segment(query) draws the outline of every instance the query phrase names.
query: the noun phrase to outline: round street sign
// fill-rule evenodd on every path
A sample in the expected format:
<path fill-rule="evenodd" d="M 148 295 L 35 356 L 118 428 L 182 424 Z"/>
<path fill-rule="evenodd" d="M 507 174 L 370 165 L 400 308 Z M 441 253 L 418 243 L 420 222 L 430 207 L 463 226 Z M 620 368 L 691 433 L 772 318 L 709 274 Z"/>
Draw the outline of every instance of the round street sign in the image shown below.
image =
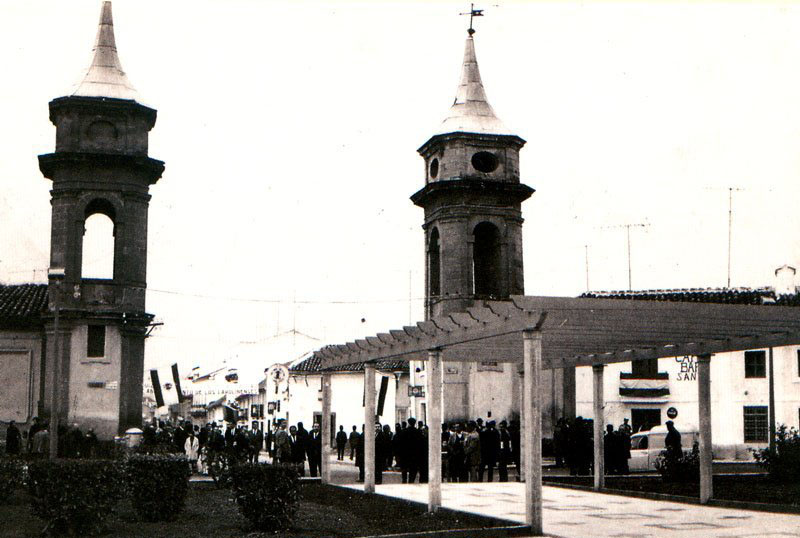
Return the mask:
<path fill-rule="evenodd" d="M 675 407 L 671 407 L 667 410 L 667 414 L 668 418 L 673 419 L 677 417 L 678 413 L 677 409 Z"/>

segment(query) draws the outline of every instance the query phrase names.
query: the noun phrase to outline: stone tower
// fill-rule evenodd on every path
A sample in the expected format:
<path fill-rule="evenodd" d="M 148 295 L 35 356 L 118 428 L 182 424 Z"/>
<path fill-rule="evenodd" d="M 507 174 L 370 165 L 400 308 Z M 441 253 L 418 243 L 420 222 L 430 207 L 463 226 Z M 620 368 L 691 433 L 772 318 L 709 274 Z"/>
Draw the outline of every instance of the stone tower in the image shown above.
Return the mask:
<path fill-rule="evenodd" d="M 100 437 L 108 438 L 130 427 L 140 425 L 145 332 L 153 317 L 145 309 L 148 207 L 150 198 L 149 187 L 159 179 L 165 163 L 148 157 L 148 133 L 156 122 L 156 110 L 144 105 L 122 69 L 116 50 L 110 2 L 103 2 L 92 63 L 83 79 L 70 95 L 49 102 L 50 119 L 56 127 L 56 152 L 39 156 L 40 171 L 52 181 L 51 268 L 45 381 L 48 404 L 45 412 L 52 413 L 53 403 L 51 398 L 55 364 L 60 363 L 55 379 L 60 385 L 58 422 L 77 422 L 84 430 L 92 426 Z M 113 277 L 104 279 L 84 278 L 83 241 L 87 219 L 98 213 L 107 216 L 113 225 Z M 59 335 L 55 334 L 56 308 L 60 316 Z"/>
<path fill-rule="evenodd" d="M 479 72 L 474 43 L 474 31 L 470 30 L 466 42 L 461 77 L 454 102 L 439 129 L 418 151 L 425 161 L 425 186 L 410 198 L 425 211 L 424 225 L 426 257 L 426 318 L 465 310 L 482 299 L 504 300 L 515 294 L 524 294 L 521 204 L 533 194 L 533 189 L 521 183 L 519 153 L 525 141 L 507 128 L 497 117 L 488 102 Z M 487 349 L 484 363 L 445 363 L 444 368 L 444 416 L 447 421 L 469 418 L 511 418 L 519 413 L 517 369 L 511 365 L 492 362 L 491 349 Z"/>

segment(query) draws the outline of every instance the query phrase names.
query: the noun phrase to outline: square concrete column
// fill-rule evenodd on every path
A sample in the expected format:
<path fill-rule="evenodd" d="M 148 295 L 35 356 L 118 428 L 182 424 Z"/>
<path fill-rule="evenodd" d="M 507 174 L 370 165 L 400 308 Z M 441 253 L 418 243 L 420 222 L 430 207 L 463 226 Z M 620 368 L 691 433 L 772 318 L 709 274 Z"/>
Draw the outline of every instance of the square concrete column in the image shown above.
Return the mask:
<path fill-rule="evenodd" d="M 597 364 L 592 366 L 593 376 L 593 399 L 594 421 L 593 425 L 594 433 L 594 489 L 599 490 L 605 486 L 604 473 L 605 473 L 604 464 L 604 405 L 603 382 L 604 364 Z"/>
<path fill-rule="evenodd" d="M 375 365 L 367 363 L 364 368 L 364 429 L 363 433 L 364 453 L 364 465 L 365 469 L 364 478 L 364 491 L 367 493 L 375 493 L 375 422 L 376 404 L 375 381 Z"/>
<path fill-rule="evenodd" d="M 326 484 L 330 483 L 330 470 L 329 451 L 331 443 L 331 376 L 328 372 L 322 375 L 322 406 L 321 429 L 321 467 L 320 471 L 322 484 Z"/>
<path fill-rule="evenodd" d="M 530 525 L 532 533 L 537 536 L 543 534 L 542 519 L 542 466 L 541 413 L 540 392 L 542 361 L 542 351 L 541 332 L 536 330 L 524 330 L 523 334 L 524 340 L 524 387 L 523 412 L 524 428 L 522 433 L 525 439 L 523 446 L 524 453 L 526 524 Z"/>
<path fill-rule="evenodd" d="M 429 471 L 428 484 L 428 512 L 436 512 L 441 506 L 441 484 L 442 480 L 441 467 L 441 461 L 442 433 L 441 428 L 443 412 L 443 379 L 441 350 L 430 350 L 428 354 L 429 358 L 427 368 L 427 394 L 428 414 L 427 418 L 428 426 L 428 467 Z"/>
<path fill-rule="evenodd" d="M 712 464 L 712 441 L 711 418 L 710 383 L 710 354 L 697 355 L 698 378 L 699 433 L 700 437 L 699 448 L 700 470 L 700 503 L 706 503 L 713 497 Z"/>

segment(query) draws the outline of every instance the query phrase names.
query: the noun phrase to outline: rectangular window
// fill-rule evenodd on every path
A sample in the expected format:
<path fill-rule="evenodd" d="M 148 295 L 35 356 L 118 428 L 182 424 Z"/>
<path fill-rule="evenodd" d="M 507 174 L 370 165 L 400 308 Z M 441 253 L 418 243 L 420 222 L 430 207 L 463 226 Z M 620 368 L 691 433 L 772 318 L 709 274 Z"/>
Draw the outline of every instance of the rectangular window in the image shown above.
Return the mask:
<path fill-rule="evenodd" d="M 661 424 L 661 409 L 645 409 L 631 409 L 631 419 L 633 431 L 634 433 L 640 431 L 648 431 L 653 427 Z"/>
<path fill-rule="evenodd" d="M 763 351 L 745 351 L 745 378 L 766 378 L 766 352 L 762 350 Z"/>
<path fill-rule="evenodd" d="M 800 349 L 798 349 L 797 352 L 797 369 L 798 377 L 800 377 Z"/>
<path fill-rule="evenodd" d="M 632 361 L 632 373 L 635 379 L 655 379 L 658 374 L 658 359 L 646 359 L 640 360 Z"/>
<path fill-rule="evenodd" d="M 750 442 L 767 443 L 769 434 L 768 421 L 768 406 L 744 406 L 743 410 L 744 426 L 744 442 Z"/>
<path fill-rule="evenodd" d="M 105 326 L 99 325 L 88 325 L 87 350 L 87 357 L 92 358 L 101 358 L 105 356 Z"/>

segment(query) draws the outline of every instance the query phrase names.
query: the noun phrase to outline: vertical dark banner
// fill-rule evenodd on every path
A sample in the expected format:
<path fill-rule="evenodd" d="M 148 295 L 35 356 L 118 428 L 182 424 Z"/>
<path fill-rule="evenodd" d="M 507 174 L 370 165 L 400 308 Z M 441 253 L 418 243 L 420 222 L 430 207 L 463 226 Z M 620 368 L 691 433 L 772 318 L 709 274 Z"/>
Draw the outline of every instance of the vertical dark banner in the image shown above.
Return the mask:
<path fill-rule="evenodd" d="M 181 403 L 184 401 L 184 395 L 183 395 L 180 383 L 180 378 L 177 364 L 172 364 L 172 373 L 177 394 L 178 398 L 178 402 Z"/>
<path fill-rule="evenodd" d="M 158 373 L 156 369 L 151 369 L 150 372 L 153 388 L 157 406 L 160 407 L 164 406 L 163 396 L 159 379 Z"/>
<path fill-rule="evenodd" d="M 385 400 L 388 387 L 388 383 L 389 379 L 388 376 L 382 376 L 380 388 L 378 397 L 377 414 L 378 416 L 382 416 L 383 413 Z"/>

